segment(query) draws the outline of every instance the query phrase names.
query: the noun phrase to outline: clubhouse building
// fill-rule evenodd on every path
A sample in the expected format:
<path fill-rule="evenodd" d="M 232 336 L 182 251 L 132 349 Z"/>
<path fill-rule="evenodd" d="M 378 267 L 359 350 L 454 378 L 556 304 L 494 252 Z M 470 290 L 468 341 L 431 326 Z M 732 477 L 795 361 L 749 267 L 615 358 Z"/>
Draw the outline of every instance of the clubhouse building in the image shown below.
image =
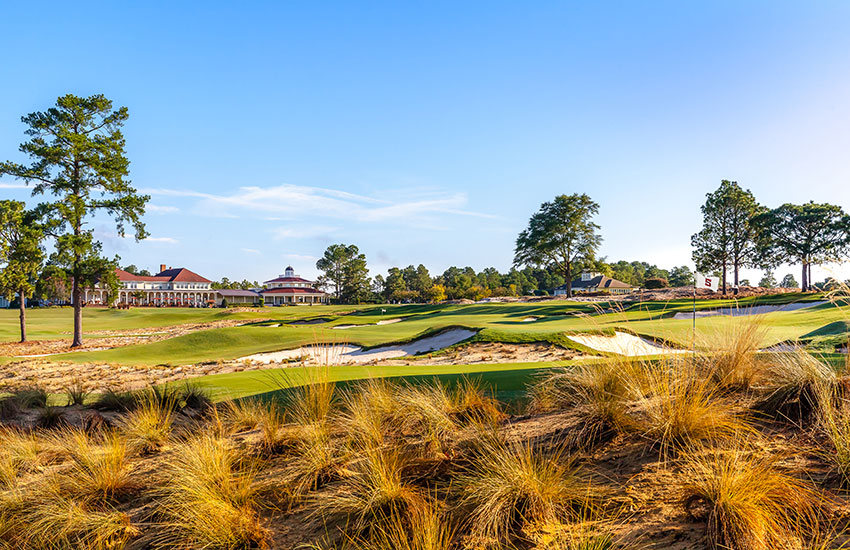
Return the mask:
<path fill-rule="evenodd" d="M 611 294 L 629 294 L 635 291 L 635 287 L 621 281 L 593 272 L 584 272 L 579 279 L 572 281 L 571 288 L 574 293 L 584 293 L 607 292 Z M 567 285 L 562 285 L 554 289 L 553 295 L 558 296 L 562 296 L 566 295 L 567 289 Z"/>
<path fill-rule="evenodd" d="M 217 291 L 211 288 L 211 281 L 185 268 L 171 268 L 162 263 L 158 274 L 151 276 L 136 275 L 120 269 L 115 270 L 121 284 L 116 303 L 123 305 L 176 306 L 197 307 L 211 305 L 215 300 Z M 84 302 L 88 304 L 107 305 L 107 291 L 99 283 L 93 288 L 84 290 Z"/>
<path fill-rule="evenodd" d="M 220 306 L 226 303 L 230 305 L 250 305 L 257 304 L 261 297 L 266 305 L 296 305 L 329 303 L 329 296 L 324 292 L 313 287 L 315 282 L 299 277 L 291 266 L 287 267 L 284 274 L 265 282 L 262 288 L 252 289 L 213 289 L 211 281 L 185 268 L 171 268 L 162 263 L 158 274 L 151 276 L 139 276 L 120 269 L 115 270 L 121 285 L 115 304 L 122 305 L 147 306 L 202 307 Z M 93 288 L 84 290 L 84 303 L 94 305 L 107 305 L 108 291 L 98 283 Z"/>

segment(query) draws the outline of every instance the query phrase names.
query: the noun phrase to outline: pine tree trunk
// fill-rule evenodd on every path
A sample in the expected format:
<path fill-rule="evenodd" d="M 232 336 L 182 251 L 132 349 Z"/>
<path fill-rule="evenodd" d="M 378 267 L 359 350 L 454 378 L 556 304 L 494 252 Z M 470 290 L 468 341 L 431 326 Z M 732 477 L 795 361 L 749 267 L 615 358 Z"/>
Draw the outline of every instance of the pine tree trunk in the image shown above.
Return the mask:
<path fill-rule="evenodd" d="M 727 280 L 727 264 L 725 260 L 724 261 L 722 267 L 722 294 L 725 295 L 727 294 L 727 288 L 726 290 Z"/>
<path fill-rule="evenodd" d="M 78 347 L 83 344 L 82 335 L 82 290 L 78 284 L 77 278 L 75 277 L 72 283 L 72 297 L 74 312 L 74 318 L 73 339 L 71 347 Z"/>
<path fill-rule="evenodd" d="M 24 290 L 23 288 L 19 290 L 19 303 L 20 311 L 19 315 L 20 321 L 20 336 L 21 334 L 20 342 L 23 343 L 27 341 L 26 326 L 26 299 Z"/>
<path fill-rule="evenodd" d="M 737 288 L 739 284 L 739 262 L 737 259 L 734 261 L 734 265 L 733 267 L 734 271 L 733 275 L 734 281 L 734 286 Z"/>
<path fill-rule="evenodd" d="M 808 276 L 807 264 L 805 260 L 802 263 L 802 277 L 801 290 L 805 293 L 808 289 L 808 279 L 807 274 Z"/>

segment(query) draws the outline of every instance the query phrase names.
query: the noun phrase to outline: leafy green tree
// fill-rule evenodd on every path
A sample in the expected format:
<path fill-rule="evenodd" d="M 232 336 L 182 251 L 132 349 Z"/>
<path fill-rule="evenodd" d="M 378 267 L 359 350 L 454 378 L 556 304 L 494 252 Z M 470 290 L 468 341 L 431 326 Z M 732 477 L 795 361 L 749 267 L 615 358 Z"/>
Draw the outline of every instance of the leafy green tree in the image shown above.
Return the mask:
<path fill-rule="evenodd" d="M 799 285 L 793 275 L 789 273 L 784 276 L 779 286 L 782 288 L 799 288 Z"/>
<path fill-rule="evenodd" d="M 44 254 L 41 244 L 45 236 L 42 228 L 37 222 L 33 213 L 26 211 L 24 202 L 3 199 L 0 203 L 0 292 L 11 301 L 15 294 L 19 295 L 20 342 L 27 342 L 26 323 L 26 299 L 35 292 L 35 282 L 44 260 Z"/>
<path fill-rule="evenodd" d="M 333 294 L 341 303 L 359 303 L 369 297 L 371 282 L 368 273 L 365 255 L 361 253 L 356 245 L 334 244 L 327 248 L 322 258 L 317 261 L 316 266 L 323 273 L 318 282 L 323 286 L 331 285 L 333 289 Z"/>
<path fill-rule="evenodd" d="M 694 282 L 693 272 L 686 266 L 678 266 L 680 267 L 675 267 L 670 270 L 669 281 L 671 287 L 678 287 L 693 286 Z"/>
<path fill-rule="evenodd" d="M 105 304 L 110 306 L 115 304 L 119 297 L 119 293 L 122 288 L 122 284 L 118 277 L 117 272 L 113 269 L 106 269 L 98 281 L 100 286 L 106 290 L 106 297 Z"/>
<path fill-rule="evenodd" d="M 128 180 L 129 162 L 125 154 L 125 141 L 121 128 L 128 117 L 126 106 L 113 110 L 111 101 L 102 95 L 79 97 L 70 94 L 58 98 L 55 107 L 22 117 L 29 140 L 20 146 L 20 150 L 31 158 L 29 167 L 13 162 L 0 163 L 0 174 L 8 174 L 33 185 L 33 195 L 49 194 L 52 200 L 42 205 L 43 211 L 55 226 L 57 257 L 65 261 L 62 265 L 71 277 L 74 320 L 73 348 L 82 345 L 82 282 L 98 278 L 103 273 L 86 271 L 86 269 L 103 267 L 92 255 L 99 250 L 87 220 L 101 212 L 113 218 L 119 236 L 124 237 L 126 226 L 131 226 L 137 240 L 147 237 L 142 218 L 149 197 L 137 193 Z"/>
<path fill-rule="evenodd" d="M 706 195 L 707 199 L 701 209 L 703 216 L 703 229 L 692 237 L 693 257 L 699 271 L 720 270 L 722 279 L 722 292 L 726 294 L 727 278 L 727 268 L 732 268 L 734 286 L 739 285 L 739 270 L 744 267 L 755 266 L 759 258 L 756 242 L 758 231 L 752 220 L 764 210 L 757 202 L 751 191 L 742 189 L 735 181 L 722 180 L 720 187 L 714 192 Z"/>
<path fill-rule="evenodd" d="M 572 296 L 572 279 L 574 271 L 579 270 L 584 262 L 594 261 L 596 252 L 602 241 L 602 237 L 597 233 L 600 228 L 591 218 L 598 213 L 599 207 L 587 194 L 560 195 L 550 202 L 543 203 L 538 211 L 530 218 L 527 229 L 523 230 L 517 238 L 515 250 L 514 265 L 542 266 L 551 265 L 556 266 L 566 281 L 566 293 L 568 297 Z"/>
<path fill-rule="evenodd" d="M 62 302 L 66 302 L 70 297 L 70 282 L 66 272 L 59 267 L 48 262 L 37 279 L 35 293 L 39 298 Z"/>
<path fill-rule="evenodd" d="M 801 205 L 787 204 L 763 213 L 756 219 L 762 238 L 760 242 L 763 255 L 772 266 L 786 263 L 792 265 L 802 265 L 802 291 L 810 290 L 811 282 L 811 266 L 842 260 L 847 254 L 850 243 L 850 218 L 840 206 L 825 203 L 821 204 L 811 202 Z"/>
<path fill-rule="evenodd" d="M 774 288 L 777 286 L 777 282 L 775 278 L 773 270 L 767 269 L 762 278 L 759 282 L 759 287 L 764 288 Z"/>

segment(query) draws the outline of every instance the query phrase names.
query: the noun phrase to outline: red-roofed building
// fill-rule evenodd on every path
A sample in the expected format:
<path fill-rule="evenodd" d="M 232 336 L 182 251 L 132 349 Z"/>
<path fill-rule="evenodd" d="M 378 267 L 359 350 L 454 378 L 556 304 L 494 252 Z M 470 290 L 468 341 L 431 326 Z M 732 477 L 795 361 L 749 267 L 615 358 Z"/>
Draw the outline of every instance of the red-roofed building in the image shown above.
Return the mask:
<path fill-rule="evenodd" d="M 116 269 L 116 274 L 122 286 L 118 294 L 117 303 L 122 304 L 163 306 L 205 306 L 216 301 L 216 292 L 211 287 L 211 281 L 185 268 L 172 268 L 162 264 L 158 274 L 151 276 L 136 275 L 120 269 Z M 86 303 L 105 304 L 107 291 L 98 284 L 94 288 L 84 291 L 84 299 Z"/>
<path fill-rule="evenodd" d="M 264 288 L 258 292 L 264 299 L 265 304 L 270 305 L 309 304 L 318 303 L 328 303 L 329 298 L 326 293 L 314 287 L 314 282 L 297 276 L 292 267 L 288 266 L 285 270 L 284 274 L 274 279 L 264 282 Z"/>

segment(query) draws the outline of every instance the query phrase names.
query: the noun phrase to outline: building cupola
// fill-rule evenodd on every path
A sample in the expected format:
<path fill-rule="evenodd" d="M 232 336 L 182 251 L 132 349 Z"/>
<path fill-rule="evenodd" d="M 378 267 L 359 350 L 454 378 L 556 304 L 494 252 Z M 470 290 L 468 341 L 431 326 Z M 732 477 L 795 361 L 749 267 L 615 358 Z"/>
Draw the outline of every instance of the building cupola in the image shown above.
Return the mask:
<path fill-rule="evenodd" d="M 288 278 L 292 278 L 296 277 L 294 270 L 292 266 L 289 266 L 285 268 L 284 277 Z"/>

